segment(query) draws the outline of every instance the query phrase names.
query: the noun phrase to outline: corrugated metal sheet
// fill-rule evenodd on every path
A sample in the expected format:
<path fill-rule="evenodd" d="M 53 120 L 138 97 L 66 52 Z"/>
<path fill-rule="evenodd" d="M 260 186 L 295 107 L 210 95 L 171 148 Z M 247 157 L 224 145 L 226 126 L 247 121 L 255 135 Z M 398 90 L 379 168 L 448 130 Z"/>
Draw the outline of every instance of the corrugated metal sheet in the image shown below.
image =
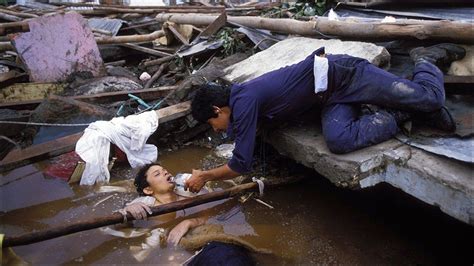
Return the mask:
<path fill-rule="evenodd" d="M 433 153 L 441 155 L 461 161 L 470 163 L 474 163 L 474 122 L 472 110 L 472 106 L 474 106 L 474 96 L 470 95 L 457 96 L 455 95 L 450 95 L 446 101 L 446 105 L 450 111 L 456 123 L 457 128 L 455 134 L 443 133 L 427 128 L 419 128 L 408 137 L 401 134 L 397 135 L 397 139 L 407 144 Z"/>
<path fill-rule="evenodd" d="M 340 17 L 348 17 L 350 16 L 372 18 L 383 18 L 390 15 L 399 18 L 423 19 L 446 20 L 464 21 L 474 23 L 474 7 L 396 7 L 398 8 L 393 7 L 385 9 L 362 8 L 340 5 L 335 10 Z"/>
<path fill-rule="evenodd" d="M 26 7 L 30 8 L 34 10 L 54 10 L 58 7 L 56 6 L 38 2 L 32 1 L 19 1 L 18 4 L 24 7 Z"/>
<path fill-rule="evenodd" d="M 444 156 L 461 161 L 470 163 L 474 163 L 474 156 L 472 148 L 474 147 L 474 139 L 472 138 L 463 139 L 450 137 L 445 138 L 423 137 L 422 136 L 412 137 L 409 138 L 403 135 L 397 135 L 397 139 L 407 144 L 424 150 L 433 153 Z"/>
<path fill-rule="evenodd" d="M 93 29 L 98 29 L 104 31 L 110 32 L 112 36 L 116 35 L 120 29 L 124 21 L 119 19 L 98 18 L 92 18 L 88 19 L 88 21 L 89 26 Z"/>

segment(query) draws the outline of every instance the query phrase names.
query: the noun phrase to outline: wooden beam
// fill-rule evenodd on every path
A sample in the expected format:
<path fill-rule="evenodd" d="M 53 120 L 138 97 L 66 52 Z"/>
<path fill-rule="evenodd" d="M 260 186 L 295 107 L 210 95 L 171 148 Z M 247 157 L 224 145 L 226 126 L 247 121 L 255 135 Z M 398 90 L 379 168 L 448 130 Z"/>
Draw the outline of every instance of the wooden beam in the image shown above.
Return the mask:
<path fill-rule="evenodd" d="M 185 5 L 171 5 L 169 6 L 127 6 L 126 8 L 129 9 L 150 9 L 154 10 L 183 9 L 206 9 L 204 10 L 213 9 L 225 9 L 225 7 L 223 6 L 210 6 L 212 7 L 207 6 Z M 56 3 L 50 3 L 53 5 L 65 6 L 84 7 L 94 7 L 113 8 L 124 9 L 125 7 L 122 5 L 109 5 L 105 4 L 105 5 L 101 4 L 101 5 L 86 3 L 75 3 L 63 2 L 60 2 Z"/>
<path fill-rule="evenodd" d="M 30 244 L 71 234 L 78 232 L 92 229 L 110 225 L 123 223 L 124 218 L 119 212 L 114 213 L 91 219 L 75 221 L 52 228 L 27 233 L 17 236 L 6 236 L 3 241 L 3 248 Z M 181 200 L 157 206 L 151 208 L 151 214 L 147 215 L 150 217 L 156 216 L 192 207 L 206 203 L 233 197 L 245 192 L 258 191 L 258 184 L 254 182 L 239 185 L 226 189 L 203 194 L 192 198 L 188 198 Z M 265 188 L 270 187 L 275 187 L 298 182 L 302 178 L 294 177 L 284 177 L 273 180 L 263 180 Z M 129 212 L 126 217 L 129 222 L 135 219 Z"/>
<path fill-rule="evenodd" d="M 2 10 L 0 10 L 0 19 L 13 22 L 18 22 L 23 20 L 22 18 L 2 12 Z"/>
<path fill-rule="evenodd" d="M 182 36 L 180 32 L 172 25 L 167 25 L 168 28 L 179 41 L 185 45 L 189 45 L 189 43 L 184 36 Z"/>
<path fill-rule="evenodd" d="M 279 19 L 243 16 L 228 16 L 227 21 L 249 27 L 263 29 L 291 34 L 296 34 L 306 36 L 322 36 L 326 35 L 356 39 L 377 40 L 413 39 L 424 40 L 435 40 L 452 41 L 456 43 L 474 43 L 472 36 L 473 23 L 452 21 L 433 21 L 405 19 L 401 19 L 391 23 L 356 21 L 337 21 L 329 20 L 325 17 L 318 17 L 311 21 L 306 22 L 290 19 Z M 179 24 L 189 24 L 197 26 L 206 26 L 213 22 L 218 16 L 212 15 L 190 14 L 181 14 L 161 13 L 156 16 L 156 21 L 163 22 L 170 21 Z"/>
<path fill-rule="evenodd" d="M 21 166 L 39 161 L 66 153 L 74 150 L 76 143 L 84 132 L 80 132 L 75 134 L 60 138 L 44 143 L 34 145 L 24 149 L 16 149 L 11 151 L 0 163 L 0 172 L 4 172 Z M 171 121 L 189 114 L 190 110 L 190 101 L 180 103 L 175 105 L 160 109 L 156 111 L 160 123 L 163 123 Z"/>
<path fill-rule="evenodd" d="M 170 92 L 178 88 L 178 86 L 164 86 L 162 87 L 158 87 L 147 89 L 138 90 L 132 91 L 127 91 L 111 92 L 103 93 L 92 95 L 87 95 L 73 96 L 68 98 L 83 101 L 97 103 L 105 103 L 117 101 L 123 101 L 129 99 L 128 94 L 133 94 L 145 100 L 154 100 L 160 97 L 164 96 Z M 35 100 L 16 102 L 4 103 L 0 104 L 0 109 L 28 110 L 32 110 L 38 106 L 44 99 L 39 100 Z"/>
<path fill-rule="evenodd" d="M 169 56 L 153 60 L 150 60 L 143 63 L 144 68 L 145 67 L 148 67 L 162 64 L 166 62 L 168 62 L 172 60 L 178 56 L 175 55 L 171 55 L 173 56 Z"/>
<path fill-rule="evenodd" d="M 164 32 L 161 30 L 159 30 L 149 34 L 139 35 L 135 35 L 113 36 L 99 36 L 95 37 L 96 42 L 98 45 L 111 44 L 137 43 L 138 42 L 150 42 L 163 36 L 164 36 Z M 0 42 L 0 51 L 15 50 L 11 42 Z M 7 23 L 0 23 L 0 35 L 4 29 L 7 28 Z M 28 24 L 23 22 L 12 22 L 15 23 L 24 23 L 23 27 L 28 27 Z M 13 24 L 8 24 L 11 25 Z"/>
<path fill-rule="evenodd" d="M 34 14 L 27 13 L 23 12 L 17 12 L 1 7 L 0 10 L 1 13 L 3 13 L 15 16 L 22 18 L 34 18 L 39 17 L 38 15 Z"/>
<path fill-rule="evenodd" d="M 99 44 L 116 44 L 127 43 L 146 42 L 150 42 L 163 36 L 164 36 L 164 32 L 161 30 L 159 30 L 149 34 L 139 35 L 114 36 L 108 36 L 96 37 L 95 39 L 98 45 Z"/>
<path fill-rule="evenodd" d="M 166 68 L 167 68 L 169 64 L 167 63 L 163 63 L 159 68 L 151 77 L 146 83 L 144 86 L 144 89 L 146 89 L 150 87 L 161 75 L 165 69 Z"/>
<path fill-rule="evenodd" d="M 157 110 L 156 112 L 158 116 L 159 122 L 160 123 L 168 122 L 184 116 L 185 116 L 190 113 L 191 109 L 191 101 L 187 101 L 181 103 L 164 108 Z"/>
<path fill-rule="evenodd" d="M 448 76 L 444 76 L 444 82 L 445 86 L 446 94 L 458 94 L 463 95 L 467 94 L 470 95 L 474 95 L 474 76 L 450 76 L 446 75 Z"/>
<path fill-rule="evenodd" d="M 74 150 L 75 145 L 83 133 L 82 132 L 60 138 L 40 144 L 34 145 L 24 149 L 17 149 L 10 151 L 6 157 L 0 162 L 0 172 L 4 172 L 15 168 L 35 162 L 49 158 L 63 154 Z"/>
<path fill-rule="evenodd" d="M 128 43 L 124 43 L 126 44 L 120 44 L 120 46 L 135 50 L 155 56 L 160 57 L 162 57 L 171 56 L 172 54 L 164 52 L 149 48 L 144 47 L 134 44 Z"/>

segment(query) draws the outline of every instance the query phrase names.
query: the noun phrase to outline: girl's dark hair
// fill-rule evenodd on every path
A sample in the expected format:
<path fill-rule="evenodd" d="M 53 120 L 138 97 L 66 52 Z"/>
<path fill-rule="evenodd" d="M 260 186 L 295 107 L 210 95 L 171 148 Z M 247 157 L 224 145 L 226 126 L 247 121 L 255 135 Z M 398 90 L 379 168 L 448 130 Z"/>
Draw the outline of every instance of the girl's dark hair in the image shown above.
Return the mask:
<path fill-rule="evenodd" d="M 225 86 L 214 83 L 209 82 L 199 88 L 196 92 L 191 104 L 192 114 L 193 118 L 200 122 L 205 123 L 208 119 L 217 117 L 213 109 L 213 106 L 216 106 L 220 108 L 225 106 L 229 106 L 229 100 L 231 91 L 230 86 Z"/>
<path fill-rule="evenodd" d="M 146 196 L 146 195 L 143 191 L 145 188 L 149 186 L 149 184 L 147 181 L 147 171 L 153 166 L 157 165 L 158 166 L 162 166 L 158 163 L 153 163 L 145 165 L 141 168 L 140 168 L 135 178 L 134 184 L 136 188 L 136 189 L 140 196 Z"/>

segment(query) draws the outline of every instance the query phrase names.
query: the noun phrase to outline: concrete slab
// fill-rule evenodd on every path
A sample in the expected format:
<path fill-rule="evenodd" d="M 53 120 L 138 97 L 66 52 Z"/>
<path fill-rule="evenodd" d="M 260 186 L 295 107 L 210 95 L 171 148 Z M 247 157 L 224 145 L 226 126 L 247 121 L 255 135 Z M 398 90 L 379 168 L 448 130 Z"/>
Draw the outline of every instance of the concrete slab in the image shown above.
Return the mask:
<path fill-rule="evenodd" d="M 332 154 L 327 147 L 319 127 L 314 125 L 307 125 L 303 126 L 292 126 L 280 129 L 271 133 L 266 139 L 273 146 L 282 154 L 289 157 L 306 166 L 312 168 L 338 186 L 354 189 L 371 187 L 381 182 L 385 182 L 431 205 L 439 206 L 442 211 L 464 222 L 474 225 L 474 180 L 472 174 L 474 170 L 474 164 L 468 164 L 426 152 L 416 148 L 408 146 L 394 139 L 352 153 L 341 155 Z"/>
<path fill-rule="evenodd" d="M 296 37 L 281 41 L 267 49 L 254 55 L 239 63 L 225 69 L 226 74 L 223 79 L 234 82 L 242 82 L 247 81 L 268 72 L 278 69 L 282 67 L 300 62 L 310 54 L 317 49 L 324 46 L 327 54 L 346 54 L 363 58 L 376 65 L 382 67 L 387 66 L 390 61 L 390 55 L 384 47 L 369 43 L 351 41 L 329 40 L 323 40 L 301 37 Z"/>
<path fill-rule="evenodd" d="M 93 34 L 86 20 L 78 13 L 70 12 L 72 13 L 50 15 L 29 20 L 28 24 L 30 31 L 14 36 L 12 42 L 20 57 L 24 62 L 30 77 L 30 81 L 37 82 L 53 82 L 64 81 L 72 72 L 86 71 L 91 72 L 93 76 L 98 76 L 105 72 L 101 56 Z"/>

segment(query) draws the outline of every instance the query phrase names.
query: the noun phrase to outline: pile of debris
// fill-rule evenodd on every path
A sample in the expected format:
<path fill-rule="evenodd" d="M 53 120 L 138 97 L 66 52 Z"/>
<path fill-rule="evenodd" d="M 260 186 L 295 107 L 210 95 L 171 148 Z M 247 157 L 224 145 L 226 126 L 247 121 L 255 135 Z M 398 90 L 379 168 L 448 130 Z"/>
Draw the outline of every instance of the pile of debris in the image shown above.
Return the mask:
<path fill-rule="evenodd" d="M 0 30 L 3 34 L 1 48 L 1 90 L 0 99 L 2 124 L 0 125 L 2 170 L 6 170 L 62 153 L 72 151 L 83 130 L 88 123 L 98 120 L 109 120 L 115 116 L 124 116 L 150 110 L 161 110 L 160 123 L 171 121 L 160 126 L 156 137 L 149 140 L 161 142 L 160 146 L 174 148 L 187 142 L 209 128 L 205 125 L 198 125 L 189 114 L 189 92 L 192 87 L 223 76 L 223 69 L 245 58 L 250 54 L 251 46 L 243 41 L 245 35 L 226 25 L 226 7 L 210 6 L 143 7 L 139 8 L 64 3 L 58 6 L 34 3 L 0 8 L 1 19 L 13 22 L 0 23 Z M 209 27 L 199 28 L 189 24 L 161 23 L 153 18 L 159 12 L 200 12 L 221 14 Z M 273 6 L 268 4 L 258 4 L 239 8 L 227 8 L 228 12 L 245 14 Z M 61 126 L 66 124 L 75 127 L 56 127 L 52 130 L 43 127 L 50 124 Z"/>
<path fill-rule="evenodd" d="M 174 6 L 142 6 L 100 5 L 84 3 L 59 3 L 47 4 L 32 2 L 0 8 L 0 31 L 0 121 L 0 170 L 4 171 L 26 164 L 72 151 L 83 130 L 91 122 L 153 110 L 159 110 L 160 127 L 149 141 L 160 147 L 176 148 L 207 134 L 197 142 L 208 145 L 207 139 L 215 141 L 214 145 L 222 142 L 220 137 L 210 132 L 209 126 L 198 124 L 188 113 L 193 89 L 206 82 L 213 81 L 221 83 L 241 82 L 288 64 L 295 63 L 320 46 L 325 46 L 330 53 L 347 53 L 362 57 L 401 76 L 408 76 L 410 68 L 396 60 L 407 56 L 407 48 L 444 41 L 472 45 L 472 21 L 444 20 L 447 18 L 423 16 L 424 20 L 420 20 L 419 13 L 370 11 L 383 14 L 381 18 L 354 16 L 354 12 L 364 13 L 359 5 L 335 3 L 328 1 L 299 1 L 295 3 L 256 3 L 214 5 L 198 2 Z M 453 66 L 445 82 L 449 93 L 471 93 L 468 88 L 473 82 L 472 66 L 466 68 L 462 66 Z M 248 56 L 271 47 L 275 50 L 266 54 L 260 53 L 243 62 Z M 465 46 L 469 52 L 466 61 L 472 60 L 472 46 Z M 361 40 L 377 42 L 378 45 L 356 42 Z M 320 39 L 292 38 L 296 35 Z M 469 77 L 455 76 L 460 71 Z M 50 125 L 56 125 L 52 131 Z"/>

